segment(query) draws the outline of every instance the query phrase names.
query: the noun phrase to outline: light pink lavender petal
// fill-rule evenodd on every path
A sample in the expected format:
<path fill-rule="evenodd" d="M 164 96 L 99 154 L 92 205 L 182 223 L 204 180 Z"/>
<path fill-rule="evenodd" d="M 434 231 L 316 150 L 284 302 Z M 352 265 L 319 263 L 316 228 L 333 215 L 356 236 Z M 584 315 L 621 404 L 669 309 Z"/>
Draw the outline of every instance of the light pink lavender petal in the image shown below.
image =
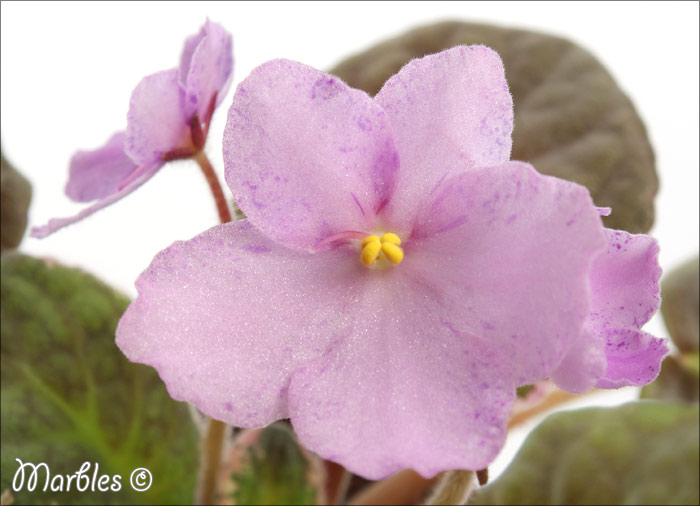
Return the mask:
<path fill-rule="evenodd" d="M 510 379 L 510 365 L 492 344 L 469 335 L 456 332 L 443 323 L 441 302 L 404 273 L 400 267 L 381 272 L 367 270 L 362 285 L 350 286 L 349 291 L 361 290 L 346 309 L 349 333 L 335 343 L 327 354 L 294 374 L 289 391 L 289 405 L 292 424 L 303 446 L 367 479 L 378 480 L 404 468 L 411 468 L 427 478 L 448 469 L 481 469 L 487 467 L 500 451 L 505 440 L 507 419 L 514 397 L 515 386 Z"/>
<path fill-rule="evenodd" d="M 580 185 L 537 173 L 530 165 L 522 162 L 509 162 L 500 166 L 472 169 L 446 182 L 421 209 L 412 237 L 406 242 L 404 260 L 400 268 L 409 269 L 423 282 L 427 293 L 438 300 L 450 312 L 445 324 L 499 346 L 504 360 L 513 363 L 514 381 L 519 385 L 538 381 L 554 372 L 581 332 L 589 310 L 589 275 L 592 262 L 605 246 L 605 234 L 600 218 L 587 190 Z"/>
<path fill-rule="evenodd" d="M 137 189 L 152 177 L 164 164 L 160 163 L 146 168 L 138 168 L 143 171 L 140 176 L 118 191 L 94 203 L 74 216 L 65 218 L 53 218 L 45 225 L 33 227 L 30 233 L 30 237 L 40 238 L 44 238 L 67 226 L 82 220 L 93 214 L 97 211 L 114 203 L 120 200 Z"/>
<path fill-rule="evenodd" d="M 658 262 L 659 247 L 655 239 L 646 235 L 634 235 L 624 231 L 605 229 L 608 243 L 606 250 L 600 254 L 593 265 L 591 273 L 591 288 L 592 292 L 590 322 L 591 328 L 601 331 L 610 328 L 633 328 L 638 329 L 650 319 L 660 305 L 660 291 L 659 280 L 662 272 Z"/>
<path fill-rule="evenodd" d="M 627 385 L 641 385 L 650 383 L 659 373 L 661 361 L 669 350 L 663 339 L 656 338 L 640 330 L 660 306 L 659 281 L 662 272 L 658 262 L 659 247 L 654 239 L 646 235 L 635 235 L 622 231 L 605 229 L 609 245 L 596 259 L 591 270 L 591 310 L 587 326 L 593 332 L 601 336 L 606 342 L 607 369 L 604 377 L 596 384 L 600 388 L 616 388 Z"/>
<path fill-rule="evenodd" d="M 204 24 L 197 33 L 187 38 L 184 44 L 180 59 L 179 74 L 180 83 L 185 86 L 191 63 L 192 57 L 197 47 L 206 35 L 207 22 Z"/>
<path fill-rule="evenodd" d="M 558 387 L 566 391 L 579 394 L 589 391 L 604 374 L 606 370 L 605 342 L 601 335 L 584 330 L 570 348 L 560 366 L 552 373 L 551 378 Z"/>
<path fill-rule="evenodd" d="M 117 344 L 130 360 L 156 367 L 173 398 L 190 402 L 208 415 L 236 426 L 259 427 L 288 416 L 286 393 L 290 375 L 301 365 L 324 354 L 330 344 L 346 330 L 340 310 L 350 301 L 345 292 L 364 267 L 345 248 L 314 255 L 285 248 L 267 238 L 246 220 L 217 226 L 187 241 L 175 243 L 158 254 L 136 283 L 138 294 L 120 321 L 117 331 Z"/>
<path fill-rule="evenodd" d="M 596 384 L 596 388 L 617 388 L 630 385 L 641 386 L 650 383 L 658 376 L 663 358 L 668 354 L 669 350 L 664 339 L 657 338 L 645 332 L 633 329 L 617 329 L 608 331 L 606 337 L 606 353 L 607 367 L 605 374 Z"/>
<path fill-rule="evenodd" d="M 160 161 L 164 154 L 174 149 L 190 146 L 189 127 L 184 109 L 185 93 L 179 82 L 177 68 L 148 75 L 139 83 L 132 93 L 128 115 L 125 150 L 128 156 L 138 164 L 147 165 Z"/>
<path fill-rule="evenodd" d="M 70 173 L 68 182 L 65 190 L 68 197 L 77 202 L 88 202 L 106 197 L 118 191 L 120 186 L 138 167 L 124 152 L 125 132 L 118 132 L 111 137 L 103 147 L 89 151 L 79 151 L 74 154 L 70 163 Z"/>
<path fill-rule="evenodd" d="M 376 223 L 376 217 L 392 194 L 398 162 L 390 128 L 383 110 L 363 92 L 349 87 L 338 79 L 299 63 L 275 59 L 257 68 L 239 85 L 230 108 L 223 141 L 226 180 L 240 207 L 251 221 L 271 238 L 294 249 L 309 249 L 328 236 L 347 230 L 365 230 Z"/>
<path fill-rule="evenodd" d="M 513 105 L 504 73 L 502 61 L 496 52 L 484 46 L 458 46 L 451 49 L 410 62 L 388 80 L 375 99 L 386 111 L 391 123 L 401 163 L 401 170 L 396 192 L 388 210 L 394 224 L 401 222 L 409 229 L 415 214 L 415 203 L 432 191 L 437 184 L 453 175 L 473 167 L 497 165 L 509 160 L 512 143 Z"/>
<path fill-rule="evenodd" d="M 187 118 L 191 118 L 193 114 L 197 113 L 201 121 L 205 120 L 212 98 L 216 92 L 216 105 L 220 104 L 224 98 L 232 81 L 233 60 L 232 37 L 221 25 L 207 20 L 201 32 L 187 41 L 183 55 L 183 61 L 180 68 L 181 77 L 187 69 L 186 79 L 184 83 L 186 92 L 185 113 Z M 199 41 L 191 54 L 191 58 L 188 65 L 184 66 L 184 60 L 192 45 L 195 41 Z M 204 36 L 199 38 L 203 31 Z"/>

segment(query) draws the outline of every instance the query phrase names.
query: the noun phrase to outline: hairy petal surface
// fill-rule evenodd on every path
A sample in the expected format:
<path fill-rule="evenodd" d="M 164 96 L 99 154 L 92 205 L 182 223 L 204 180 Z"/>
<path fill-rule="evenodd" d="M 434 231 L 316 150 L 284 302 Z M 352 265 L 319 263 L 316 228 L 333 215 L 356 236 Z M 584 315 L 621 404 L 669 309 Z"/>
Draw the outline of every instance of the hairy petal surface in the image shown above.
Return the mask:
<path fill-rule="evenodd" d="M 138 164 L 149 165 L 159 161 L 164 153 L 189 144 L 189 127 L 184 109 L 185 93 L 179 81 L 177 68 L 148 75 L 139 83 L 132 93 L 128 115 L 125 150 L 128 156 Z"/>
<path fill-rule="evenodd" d="M 587 328 L 601 336 L 606 344 L 607 370 L 596 386 L 600 388 L 615 388 L 627 385 L 643 385 L 652 381 L 658 374 L 662 359 L 669 351 L 664 339 L 657 338 L 640 330 L 658 308 L 660 303 L 659 284 L 661 269 L 658 263 L 658 245 L 655 239 L 643 234 L 635 235 L 623 231 L 606 229 L 608 248 L 596 258 L 591 271 L 591 308 Z"/>
<path fill-rule="evenodd" d="M 415 206 L 422 196 L 432 191 L 438 182 L 472 167 L 491 166 L 508 161 L 512 145 L 513 107 L 501 60 L 497 53 L 484 46 L 458 46 L 452 49 L 411 61 L 387 81 L 374 100 L 384 108 L 391 124 L 401 163 L 401 170 L 395 194 L 388 210 L 392 223 L 404 222 L 409 227 L 415 217 Z"/>
<path fill-rule="evenodd" d="M 385 272 L 368 271 L 353 301 L 350 331 L 342 340 L 338 340 L 327 354 L 294 374 L 289 391 L 290 416 L 295 430 L 304 446 L 368 479 L 381 479 L 404 468 L 412 468 L 427 478 L 447 469 L 479 469 L 487 467 L 499 452 L 505 440 L 507 418 L 514 398 L 515 386 L 510 379 L 509 365 L 489 342 L 458 332 L 443 324 L 444 309 L 437 300 L 426 293 L 421 280 L 412 279 L 410 272 L 402 272 L 402 266 Z"/>
<path fill-rule="evenodd" d="M 344 248 L 313 255 L 288 249 L 266 238 L 246 220 L 217 226 L 187 241 L 177 242 L 158 254 L 136 283 L 138 296 L 121 319 L 117 331 L 117 344 L 130 360 L 156 367 L 173 398 L 191 402 L 208 415 L 237 426 L 258 427 L 288 416 L 287 391 L 290 375 L 301 365 L 324 354 L 330 344 L 348 330 L 342 314 L 348 303 L 348 291 L 362 265 Z"/>
<path fill-rule="evenodd" d="M 589 273 L 593 260 L 605 246 L 605 236 L 599 215 L 584 187 L 559 179 L 538 174 L 530 165 L 522 162 L 509 162 L 499 166 L 472 169 L 447 181 L 433 194 L 422 208 L 410 241 L 406 242 L 403 268 L 410 268 L 423 279 L 426 287 L 449 311 L 445 324 L 498 346 L 504 360 L 511 363 L 515 384 L 520 385 L 540 380 L 552 373 L 581 332 L 589 310 Z"/>
<path fill-rule="evenodd" d="M 30 236 L 37 238 L 44 238 L 67 226 L 82 220 L 99 210 L 112 204 L 120 200 L 137 189 L 152 177 L 164 164 L 160 163 L 152 166 L 139 168 L 141 175 L 132 181 L 120 190 L 103 199 L 99 200 L 92 205 L 83 210 L 73 217 L 63 218 L 53 218 L 45 225 L 31 228 Z"/>
<path fill-rule="evenodd" d="M 124 145 L 126 137 L 124 132 L 118 132 L 111 137 L 103 147 L 90 151 L 79 151 L 74 154 L 70 162 L 69 179 L 65 190 L 68 197 L 77 202 L 88 202 L 98 199 L 104 198 L 117 192 L 120 186 L 138 167 L 124 152 Z"/>
<path fill-rule="evenodd" d="M 377 216 L 392 194 L 398 163 L 390 128 L 383 110 L 363 92 L 349 87 L 338 79 L 299 63 L 275 59 L 257 68 L 239 85 L 230 108 L 223 141 L 226 180 L 240 207 L 249 219 L 269 237 L 292 248 L 309 249 L 328 236 L 346 230 L 362 230 L 376 224 Z"/>
<path fill-rule="evenodd" d="M 197 113 L 201 121 L 205 119 L 213 95 L 217 92 L 216 105 L 219 105 L 224 98 L 232 81 L 233 55 L 232 36 L 220 25 L 207 20 L 199 34 L 191 38 L 186 42 L 180 69 L 181 76 L 186 75 L 185 88 L 186 92 L 185 113 L 188 119 Z M 188 65 L 184 65 L 186 54 L 196 40 L 197 44 L 191 54 L 191 59 Z M 200 38 L 201 33 L 205 35 Z"/>

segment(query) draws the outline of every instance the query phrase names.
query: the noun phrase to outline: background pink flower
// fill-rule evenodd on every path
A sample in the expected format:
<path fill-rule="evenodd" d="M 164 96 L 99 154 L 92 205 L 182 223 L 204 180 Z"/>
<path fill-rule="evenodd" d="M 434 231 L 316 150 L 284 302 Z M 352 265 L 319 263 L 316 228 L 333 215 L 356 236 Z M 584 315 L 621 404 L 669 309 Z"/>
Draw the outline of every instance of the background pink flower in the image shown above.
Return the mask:
<path fill-rule="evenodd" d="M 126 132 L 119 132 L 113 135 L 104 146 L 95 150 L 75 152 L 70 164 L 70 175 L 65 191 L 71 199 L 78 202 L 98 201 L 73 217 L 51 219 L 47 225 L 32 228 L 32 237 L 43 238 L 66 226 L 82 219 L 130 194 L 148 180 L 169 160 L 190 157 L 202 149 L 214 109 L 223 99 L 232 80 L 233 60 L 231 35 L 220 25 L 207 20 L 198 33 L 186 39 L 179 68 L 159 72 L 145 77 L 133 91 L 128 112 Z"/>

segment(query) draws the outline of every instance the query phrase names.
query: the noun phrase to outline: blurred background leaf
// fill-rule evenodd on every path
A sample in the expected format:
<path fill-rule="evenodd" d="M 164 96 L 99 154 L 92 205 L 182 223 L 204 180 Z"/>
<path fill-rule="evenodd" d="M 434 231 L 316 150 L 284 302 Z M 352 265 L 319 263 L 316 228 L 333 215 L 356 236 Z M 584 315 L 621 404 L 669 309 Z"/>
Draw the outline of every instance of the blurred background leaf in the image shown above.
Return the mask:
<path fill-rule="evenodd" d="M 661 310 L 665 324 L 674 343 L 679 350 L 665 358 L 658 378 L 653 382 L 642 389 L 641 397 L 647 399 L 660 399 L 696 402 L 700 399 L 700 368 L 698 350 L 700 343 L 700 259 L 696 256 L 664 276 L 662 280 L 662 301 Z"/>
<path fill-rule="evenodd" d="M 699 504 L 698 483 L 699 462 L 698 441 L 698 405 L 645 401 L 611 408 L 591 408 L 558 413 L 549 417 L 529 435 L 515 459 L 499 479 L 473 493 L 469 504 L 489 505 L 498 504 L 532 504 L 553 505 L 576 504 Z"/>
<path fill-rule="evenodd" d="M 662 305 L 661 309 L 665 324 L 673 341 L 682 353 L 697 352 L 700 344 L 700 258 L 696 256 L 665 275 L 662 281 Z"/>
<path fill-rule="evenodd" d="M 47 462 L 52 474 L 74 474 L 84 461 L 88 462 L 100 464 L 99 474 L 122 475 L 121 492 L 42 492 L 44 478 L 40 476 L 38 490 L 14 492 L 15 502 L 19 504 L 186 504 L 192 502 L 197 465 L 197 435 L 185 404 L 173 402 L 155 371 L 149 367 L 130 363 L 117 348 L 114 341 L 115 327 L 129 300 L 88 274 L 47 261 L 9 252 L 1 259 L 1 320 L 2 457 L 1 490 L 9 489 L 18 465 L 15 458 L 34 463 Z M 129 485 L 130 472 L 136 467 L 147 467 L 153 475 L 153 486 L 146 492 L 134 493 Z"/>
<path fill-rule="evenodd" d="M 4 154 L 0 153 L 1 162 L 0 169 L 0 252 L 16 248 L 22 240 L 27 224 L 27 213 L 31 199 L 32 191 L 29 181 L 21 174 L 5 159 Z"/>
<path fill-rule="evenodd" d="M 606 226 L 635 233 L 646 232 L 652 227 L 654 216 L 653 201 L 658 188 L 654 156 L 645 128 L 632 103 L 597 59 L 580 47 L 566 40 L 540 33 L 481 24 L 457 22 L 444 22 L 414 29 L 398 37 L 381 43 L 340 63 L 330 71 L 354 87 L 362 89 L 371 95 L 376 94 L 386 80 L 412 59 L 459 45 L 483 44 L 496 50 L 503 60 L 510 89 L 514 99 L 515 121 L 513 135 L 512 159 L 530 162 L 539 172 L 580 183 L 588 188 L 597 206 L 613 207 L 612 215 L 603 219 Z"/>
<path fill-rule="evenodd" d="M 258 505 L 309 505 L 316 504 L 317 489 L 311 484 L 310 475 L 311 470 L 309 462 L 299 446 L 290 428 L 282 423 L 275 423 L 261 430 L 257 441 L 245 449 L 241 469 L 231 475 L 234 485 L 233 499 L 235 504 Z"/>
<path fill-rule="evenodd" d="M 698 373 L 698 355 L 696 351 L 694 354 L 689 354 L 679 357 L 675 355 L 669 355 L 664 359 L 659 375 L 656 380 L 642 388 L 641 399 L 658 399 L 691 402 L 698 402 L 700 394 L 700 377 Z"/>

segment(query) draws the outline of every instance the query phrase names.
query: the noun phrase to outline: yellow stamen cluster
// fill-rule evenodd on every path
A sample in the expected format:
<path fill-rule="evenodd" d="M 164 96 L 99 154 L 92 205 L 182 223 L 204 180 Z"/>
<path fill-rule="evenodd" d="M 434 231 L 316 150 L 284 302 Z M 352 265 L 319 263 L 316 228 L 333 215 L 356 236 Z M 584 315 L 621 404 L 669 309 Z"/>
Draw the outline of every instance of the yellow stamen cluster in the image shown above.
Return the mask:
<path fill-rule="evenodd" d="M 403 251 L 400 247 L 401 241 L 399 237 L 393 233 L 385 233 L 381 238 L 376 235 L 368 235 L 362 242 L 362 247 L 361 260 L 364 265 L 369 266 L 375 263 L 381 252 L 387 260 L 394 264 L 399 264 L 403 259 Z"/>

